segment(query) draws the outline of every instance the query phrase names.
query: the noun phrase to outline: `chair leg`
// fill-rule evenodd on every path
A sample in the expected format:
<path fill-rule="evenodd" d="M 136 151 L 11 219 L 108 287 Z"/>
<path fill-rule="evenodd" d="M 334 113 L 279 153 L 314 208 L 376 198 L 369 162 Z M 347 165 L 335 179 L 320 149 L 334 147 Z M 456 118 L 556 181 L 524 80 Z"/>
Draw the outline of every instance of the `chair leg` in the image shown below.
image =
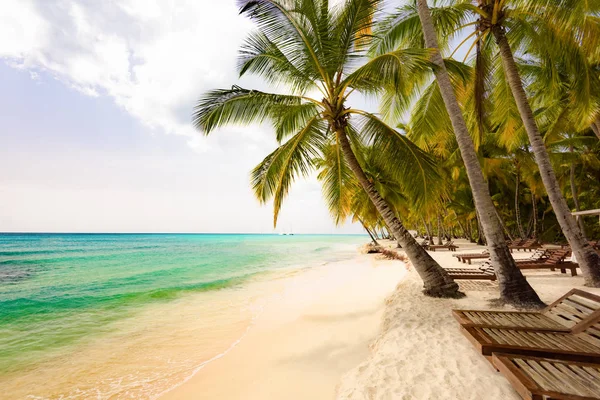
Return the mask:
<path fill-rule="evenodd" d="M 576 267 L 572 267 L 571 270 L 571 276 L 577 276 L 577 274 Z"/>

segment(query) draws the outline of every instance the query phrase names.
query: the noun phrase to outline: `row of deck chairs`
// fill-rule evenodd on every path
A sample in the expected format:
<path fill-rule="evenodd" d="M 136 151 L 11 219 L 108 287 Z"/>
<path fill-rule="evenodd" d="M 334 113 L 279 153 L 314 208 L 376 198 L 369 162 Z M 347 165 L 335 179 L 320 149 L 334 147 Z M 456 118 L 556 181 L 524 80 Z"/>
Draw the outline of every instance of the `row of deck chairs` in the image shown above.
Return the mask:
<path fill-rule="evenodd" d="M 452 255 L 455 257 L 461 262 L 471 264 L 473 259 L 490 259 L 489 251 L 486 250 L 480 253 L 465 253 Z M 558 252 L 560 250 L 545 250 L 540 247 L 538 247 L 530 259 L 538 261 L 545 258 L 554 251 Z M 589 241 L 590 246 L 594 249 L 600 250 L 600 240 L 596 241 Z M 570 250 L 570 246 L 562 246 L 561 250 Z M 516 262 L 522 262 L 525 260 L 521 259 Z M 561 262 L 563 262 L 565 257 L 562 258 Z M 526 248 L 532 248 L 530 245 Z"/>
<path fill-rule="evenodd" d="M 542 246 L 538 241 L 537 239 L 521 239 L 523 240 L 508 242 L 508 246 L 511 252 L 513 252 L 513 250 L 517 250 L 532 251 L 541 248 Z"/>
<path fill-rule="evenodd" d="M 508 379 L 519 394 L 525 399 L 558 399 L 573 400 L 600 399 L 600 297 L 578 289 L 573 289 L 540 312 L 499 311 L 481 310 L 453 310 L 453 315 L 460 325 L 462 333 L 470 340 L 477 350 L 484 356 Z"/>
<path fill-rule="evenodd" d="M 565 259 L 571 254 L 571 249 L 558 249 L 556 250 L 541 250 L 533 254 L 531 258 L 525 259 L 515 260 L 516 266 L 523 270 L 532 269 L 549 269 L 552 271 L 559 270 L 563 273 L 570 271 L 572 276 L 577 276 L 577 272 L 578 264 Z M 486 262 L 481 268 L 446 268 L 446 270 L 453 279 L 463 279 L 496 280 L 496 275 L 490 262 Z M 469 261 L 475 258 L 483 258 L 484 252 L 479 255 L 454 255 L 460 259 Z M 489 253 L 485 256 L 489 259 Z"/>
<path fill-rule="evenodd" d="M 458 254 L 453 257 L 457 257 L 461 262 L 471 264 L 472 259 L 485 259 L 489 258 L 489 253 L 487 250 L 481 253 L 476 253 Z M 535 257 L 542 247 L 537 241 L 533 240 L 534 241 L 526 241 L 522 244 L 516 245 L 509 245 L 509 248 L 511 251 L 516 249 L 518 250 L 522 249 L 527 250 L 536 251 Z M 541 251 L 544 252 L 543 248 Z M 564 249 L 568 247 L 562 248 Z"/>
<path fill-rule="evenodd" d="M 456 251 L 459 247 L 453 243 L 455 242 L 453 241 L 448 240 L 445 244 L 441 245 L 437 245 L 431 244 L 426 240 L 421 243 L 421 246 L 426 250 L 431 251 L 435 251 L 441 249 L 446 249 L 452 251 Z"/>

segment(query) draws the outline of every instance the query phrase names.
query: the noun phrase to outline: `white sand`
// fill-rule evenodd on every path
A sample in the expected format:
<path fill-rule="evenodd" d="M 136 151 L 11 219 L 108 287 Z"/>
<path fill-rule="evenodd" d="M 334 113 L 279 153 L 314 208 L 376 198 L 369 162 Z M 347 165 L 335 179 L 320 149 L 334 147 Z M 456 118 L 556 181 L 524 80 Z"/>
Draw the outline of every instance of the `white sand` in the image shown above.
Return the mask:
<path fill-rule="evenodd" d="M 465 399 L 514 400 L 521 399 L 503 376 L 495 371 L 459 331 L 459 327 L 449 311 L 453 308 L 490 308 L 487 300 L 499 297 L 493 283 L 485 283 L 478 285 L 468 282 L 460 285 L 469 297 L 459 300 L 444 300 L 428 298 L 421 295 L 421 281 L 415 272 L 411 271 L 388 299 L 380 335 L 373 343 L 372 352 L 368 359 L 347 373 L 343 378 L 338 391 L 338 399 Z M 547 271 L 526 271 L 526 277 L 544 301 L 551 302 L 575 286 L 600 294 L 600 289 L 583 288 L 583 278 Z M 438 251 L 430 254 L 444 267 L 466 267 L 447 251 Z M 481 251 L 484 249 L 465 242 L 459 243 L 461 251 Z M 528 258 L 532 253 L 516 252 L 515 258 Z"/>
<path fill-rule="evenodd" d="M 399 399 L 457 399 L 516 400 L 521 399 L 503 376 L 494 370 L 491 366 L 462 335 L 450 312 L 451 308 L 489 308 L 488 300 L 497 298 L 497 287 L 492 283 L 462 282 L 461 287 L 469 296 L 461 300 L 443 300 L 424 297 L 421 293 L 422 283 L 414 271 L 406 271 L 402 262 L 377 260 L 375 256 L 358 256 L 356 260 L 333 264 L 303 272 L 279 282 L 280 290 L 264 287 L 265 292 L 273 294 L 255 325 L 237 347 L 221 358 L 207 365 L 190 380 L 162 397 L 166 399 Z M 549 303 L 574 287 L 583 288 L 583 278 L 547 271 L 527 271 L 526 276 L 543 300 Z M 446 250 L 430 253 L 444 267 L 465 267 Z M 483 248 L 464 242 L 458 242 L 461 252 L 483 251 Z M 530 257 L 531 253 L 514 253 L 517 258 Z M 472 267 L 476 268 L 481 262 L 474 261 Z M 591 289 L 595 293 L 600 294 L 600 289 Z"/>
<path fill-rule="evenodd" d="M 353 260 L 331 264 L 309 270 L 270 284 L 262 284 L 261 290 L 267 293 L 275 293 L 265 303 L 264 310 L 244 339 L 233 349 L 223 357 L 208 364 L 187 382 L 160 398 L 169 399 L 334 399 L 336 387 L 344 373 L 361 362 L 369 356 L 369 345 L 377 336 L 385 306 L 385 297 L 391 294 L 406 272 L 403 263 L 377 259 L 371 256 L 359 255 Z"/>

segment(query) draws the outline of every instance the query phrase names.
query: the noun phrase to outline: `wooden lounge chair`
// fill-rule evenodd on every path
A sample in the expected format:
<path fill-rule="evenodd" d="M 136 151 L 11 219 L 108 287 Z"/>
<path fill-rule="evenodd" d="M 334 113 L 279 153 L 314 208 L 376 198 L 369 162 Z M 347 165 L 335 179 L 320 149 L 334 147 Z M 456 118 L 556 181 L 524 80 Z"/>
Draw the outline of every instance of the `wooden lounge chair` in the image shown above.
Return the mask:
<path fill-rule="evenodd" d="M 519 239 L 521 240 L 517 240 L 507 241 L 507 246 L 510 247 L 514 247 L 519 246 L 525 242 L 527 240 L 523 239 Z"/>
<path fill-rule="evenodd" d="M 563 261 L 570 254 L 570 250 L 566 249 L 560 250 L 552 250 L 538 249 L 529 257 L 525 259 L 514 259 L 517 264 L 521 263 L 524 264 L 535 262 L 542 262 L 549 258 L 549 256 L 553 254 L 557 254 L 561 255 Z"/>
<path fill-rule="evenodd" d="M 453 244 L 455 243 L 452 241 L 448 241 L 446 244 L 442 245 L 429 245 L 427 250 L 436 251 L 436 249 L 447 249 L 451 251 L 457 251 L 455 250 L 459 247 Z"/>
<path fill-rule="evenodd" d="M 470 326 L 504 328 L 518 328 L 522 330 L 557 331 L 571 332 L 581 327 L 586 328 L 589 322 L 600 318 L 600 297 L 591 293 L 577 289 L 572 289 L 540 312 L 504 311 L 478 310 L 453 310 L 452 313 L 456 320 L 463 326 Z"/>
<path fill-rule="evenodd" d="M 565 261 L 565 259 L 570 253 L 570 249 L 565 249 L 563 250 L 558 250 L 550 253 L 548 257 L 540 261 L 517 262 L 518 269 L 549 269 L 553 271 L 558 268 L 562 273 L 566 273 L 567 268 L 571 271 L 571 276 L 576 276 L 577 272 L 578 264 L 569 261 Z"/>
<path fill-rule="evenodd" d="M 471 264 L 472 259 L 486 259 L 490 257 L 489 253 L 487 250 L 481 253 L 468 253 L 456 254 L 452 256 L 455 257 L 461 262 Z"/>
<path fill-rule="evenodd" d="M 452 278 L 456 280 L 489 280 L 494 281 L 497 279 L 494 271 L 492 267 L 488 265 L 488 266 L 481 268 L 444 268 Z"/>
<path fill-rule="evenodd" d="M 490 257 L 489 253 L 487 250 L 481 253 L 467 253 L 452 255 L 458 258 L 460 262 L 471 264 L 471 260 L 476 259 L 486 259 Z M 527 259 L 514 260 L 518 263 L 527 263 L 533 261 L 541 261 L 547 258 L 551 251 L 542 249 L 538 249 L 533 253 L 531 257 Z"/>
<path fill-rule="evenodd" d="M 600 323 L 597 319 L 595 322 L 577 333 L 557 332 L 523 330 L 517 328 L 513 329 L 469 326 L 461 328 L 462 333 L 471 341 L 479 352 L 491 361 L 492 353 L 503 353 L 546 358 L 552 358 L 570 361 L 600 363 Z"/>
<path fill-rule="evenodd" d="M 600 399 L 600 365 L 596 364 L 561 361 L 553 359 L 510 355 L 506 354 L 493 354 L 492 363 L 509 381 L 523 399 L 539 400 L 550 399 L 581 400 Z"/>
<path fill-rule="evenodd" d="M 541 248 L 541 244 L 538 243 L 537 239 L 529 239 L 524 241 L 517 245 L 510 245 L 509 248 L 511 251 L 514 250 L 518 250 L 531 251 L 535 249 Z"/>

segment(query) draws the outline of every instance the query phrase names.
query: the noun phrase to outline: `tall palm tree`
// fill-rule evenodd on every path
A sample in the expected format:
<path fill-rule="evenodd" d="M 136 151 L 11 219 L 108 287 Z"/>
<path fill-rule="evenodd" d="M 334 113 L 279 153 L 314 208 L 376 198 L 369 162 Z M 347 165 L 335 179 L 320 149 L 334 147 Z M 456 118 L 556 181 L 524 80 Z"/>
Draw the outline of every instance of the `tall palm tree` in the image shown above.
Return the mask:
<path fill-rule="evenodd" d="M 474 144 L 469 132 L 443 59 L 440 52 L 436 32 L 426 0 L 417 0 L 418 14 L 426 47 L 433 49 L 432 60 L 435 65 L 434 71 L 444 104 L 448 112 L 469 180 L 475 204 L 487 243 L 493 265 L 497 274 L 500 287 L 501 299 L 508 303 L 535 306 L 540 306 L 542 302 L 531 286 L 527 282 L 512 257 L 505 240 L 503 230 L 499 220 L 482 171 Z"/>
<path fill-rule="evenodd" d="M 552 2 L 539 2 L 537 7 L 521 7 L 505 0 L 478 0 L 476 11 L 479 15 L 478 25 L 479 29 L 478 35 L 482 36 L 491 33 L 495 39 L 498 46 L 505 75 L 515 101 L 528 137 L 542 179 L 554 211 L 564 234 L 571 246 L 581 268 L 587 285 L 600 288 L 600 257 L 588 243 L 572 215 L 565 198 L 562 193 L 546 147 L 536 121 L 519 72 L 507 34 L 512 34 L 518 39 L 530 34 L 537 39 L 535 44 L 540 44 L 542 39 L 540 33 L 535 31 L 534 22 L 538 28 L 544 28 L 547 22 L 554 18 L 561 19 L 560 14 L 567 14 L 563 8 L 555 7 L 539 7 L 540 3 L 547 6 Z M 559 30 L 550 25 L 550 29 L 540 29 L 549 43 L 554 39 L 564 45 L 563 34 L 550 35 Z M 577 57 L 576 51 L 568 51 L 567 57 Z M 568 50 L 573 50 L 574 46 L 564 46 Z"/>
<path fill-rule="evenodd" d="M 398 51 L 366 62 L 365 52 L 371 41 L 371 26 L 379 1 L 369 0 L 349 0 L 332 8 L 327 0 L 239 0 L 241 12 L 257 24 L 258 30 L 250 34 L 242 48 L 239 66 L 240 75 L 253 72 L 273 84 L 284 84 L 289 94 L 268 93 L 236 87 L 208 92 L 199 100 L 193 115 L 195 126 L 207 134 L 224 125 L 269 121 L 273 124 L 280 146 L 263 160 L 252 172 L 253 189 L 261 203 L 273 199 L 275 224 L 283 200 L 296 177 L 309 174 L 327 146 L 334 146 L 340 173 L 337 179 L 327 184 L 339 186 L 328 201 L 343 201 L 344 168 L 348 168 L 375 206 L 391 232 L 405 251 L 424 282 L 424 293 L 431 296 L 450 297 L 460 296 L 457 285 L 439 265 L 414 239 L 363 171 L 361 149 L 366 145 L 373 146 L 417 202 L 429 192 L 427 181 L 436 175 L 434 165 L 424 152 L 374 114 L 348 106 L 348 96 L 353 92 L 376 94 L 385 89 L 405 93 L 411 86 L 406 78 L 414 71 L 421 71 L 429 67 L 428 52 L 421 50 Z"/>

